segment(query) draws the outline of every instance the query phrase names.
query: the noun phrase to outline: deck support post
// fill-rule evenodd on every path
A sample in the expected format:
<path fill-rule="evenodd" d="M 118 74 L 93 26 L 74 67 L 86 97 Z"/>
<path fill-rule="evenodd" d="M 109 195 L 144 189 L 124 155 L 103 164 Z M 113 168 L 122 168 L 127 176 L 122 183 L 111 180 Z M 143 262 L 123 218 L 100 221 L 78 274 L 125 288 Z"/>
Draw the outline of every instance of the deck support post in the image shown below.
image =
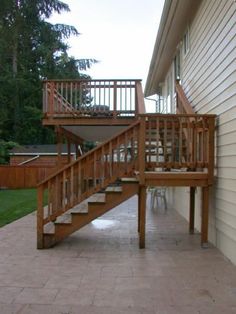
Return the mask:
<path fill-rule="evenodd" d="M 139 247 L 140 249 L 145 248 L 145 235 L 146 217 L 146 187 L 144 186 L 140 186 L 139 188 L 139 192 L 138 199 L 139 197 L 138 204 L 138 221 L 139 239 Z"/>
<path fill-rule="evenodd" d="M 201 244 L 203 248 L 206 247 L 208 247 L 208 225 L 209 207 L 209 186 L 204 186 L 206 187 L 202 187 L 202 212 L 201 231 Z"/>
<path fill-rule="evenodd" d="M 189 206 L 190 204 L 189 211 L 189 232 L 190 234 L 194 234 L 194 228 L 195 222 L 194 224 L 195 220 L 194 222 L 195 216 L 195 195 L 196 187 L 190 187 L 190 199 Z"/>
<path fill-rule="evenodd" d="M 60 131 L 58 127 L 56 131 L 57 137 L 57 151 L 58 157 L 57 164 L 58 168 L 60 168 L 62 164 L 62 141 L 63 141 L 61 132 Z"/>

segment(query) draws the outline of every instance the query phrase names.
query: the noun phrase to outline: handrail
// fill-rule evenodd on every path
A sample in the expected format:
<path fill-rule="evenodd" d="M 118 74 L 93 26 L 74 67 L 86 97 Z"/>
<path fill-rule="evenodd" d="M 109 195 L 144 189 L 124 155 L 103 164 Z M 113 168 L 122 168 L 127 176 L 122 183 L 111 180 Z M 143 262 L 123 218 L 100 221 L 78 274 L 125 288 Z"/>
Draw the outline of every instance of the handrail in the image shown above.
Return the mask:
<path fill-rule="evenodd" d="M 195 114 L 193 113 L 195 113 L 189 101 L 188 100 L 182 87 L 179 83 L 180 82 L 176 81 L 175 90 L 176 90 L 177 106 L 177 113 Z"/>
<path fill-rule="evenodd" d="M 81 117 L 104 117 L 108 118 L 131 117 L 136 117 L 140 113 L 145 113 L 145 108 L 141 84 L 141 80 L 129 80 L 124 80 L 47 80 L 43 81 L 43 89 L 44 93 L 43 102 L 44 113 L 48 116 L 65 116 L 63 115 Z"/>

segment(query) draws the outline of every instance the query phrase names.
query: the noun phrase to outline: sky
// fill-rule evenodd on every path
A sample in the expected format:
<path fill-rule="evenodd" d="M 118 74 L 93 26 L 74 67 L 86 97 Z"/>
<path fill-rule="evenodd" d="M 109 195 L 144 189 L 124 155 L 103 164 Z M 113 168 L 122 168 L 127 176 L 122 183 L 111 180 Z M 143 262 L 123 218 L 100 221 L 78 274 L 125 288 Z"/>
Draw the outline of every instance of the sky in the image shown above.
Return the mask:
<path fill-rule="evenodd" d="M 75 26 L 79 32 L 81 36 L 71 38 L 68 42 L 70 47 L 69 54 L 79 59 L 86 58 L 96 59 L 100 62 L 96 64 L 87 72 L 94 79 L 142 79 L 143 89 L 145 85 L 160 20 L 163 6 L 165 0 L 66 0 L 62 0 L 69 5 L 71 12 L 60 14 L 55 14 L 49 21 L 53 23 L 62 23 Z"/>

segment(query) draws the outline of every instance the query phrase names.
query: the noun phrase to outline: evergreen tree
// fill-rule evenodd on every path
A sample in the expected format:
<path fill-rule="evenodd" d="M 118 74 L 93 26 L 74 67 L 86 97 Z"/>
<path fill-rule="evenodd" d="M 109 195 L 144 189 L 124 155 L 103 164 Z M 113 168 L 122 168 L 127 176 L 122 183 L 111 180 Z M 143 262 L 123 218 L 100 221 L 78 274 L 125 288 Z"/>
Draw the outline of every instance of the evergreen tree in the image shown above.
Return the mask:
<path fill-rule="evenodd" d="M 16 142 L 20 144 L 40 144 L 53 142 L 53 132 L 48 129 L 44 129 L 41 124 L 42 110 L 42 79 L 48 79 L 69 78 L 74 79 L 84 77 L 79 71 L 85 69 L 91 65 L 96 60 L 78 60 L 67 55 L 68 46 L 65 41 L 72 35 L 78 36 L 79 34 L 75 27 L 62 24 L 53 25 L 45 20 L 55 12 L 60 13 L 64 11 L 69 11 L 68 5 L 58 0 L 1 0 L 0 13 L 0 139 L 5 142 L 10 141 Z"/>

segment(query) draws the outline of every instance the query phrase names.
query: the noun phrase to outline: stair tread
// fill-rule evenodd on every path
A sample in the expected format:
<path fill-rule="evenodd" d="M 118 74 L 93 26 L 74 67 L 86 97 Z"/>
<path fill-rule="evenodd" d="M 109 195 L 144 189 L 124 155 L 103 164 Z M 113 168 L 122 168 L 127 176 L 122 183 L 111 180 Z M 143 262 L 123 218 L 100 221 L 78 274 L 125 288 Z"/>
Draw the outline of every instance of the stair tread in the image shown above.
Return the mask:
<path fill-rule="evenodd" d="M 122 187 L 118 186 L 110 186 L 106 188 L 105 191 L 107 193 L 115 192 L 120 193 L 122 192 Z"/>
<path fill-rule="evenodd" d="M 139 181 L 137 178 L 133 177 L 125 177 L 120 179 L 121 181 L 122 182 L 127 183 L 131 182 L 129 183 L 138 183 Z"/>
<path fill-rule="evenodd" d="M 55 226 L 53 222 L 50 222 L 45 225 L 44 226 L 44 234 L 54 234 L 55 230 Z"/>
<path fill-rule="evenodd" d="M 88 213 L 88 203 L 104 203 L 105 201 L 105 193 L 96 193 L 87 199 L 83 201 L 79 204 L 75 206 L 68 211 L 70 213 Z"/>
<path fill-rule="evenodd" d="M 60 223 L 66 224 L 70 224 L 71 222 L 71 217 L 70 213 L 66 213 L 62 215 L 56 218 L 58 219 L 55 221 L 55 224 L 62 224 Z"/>

